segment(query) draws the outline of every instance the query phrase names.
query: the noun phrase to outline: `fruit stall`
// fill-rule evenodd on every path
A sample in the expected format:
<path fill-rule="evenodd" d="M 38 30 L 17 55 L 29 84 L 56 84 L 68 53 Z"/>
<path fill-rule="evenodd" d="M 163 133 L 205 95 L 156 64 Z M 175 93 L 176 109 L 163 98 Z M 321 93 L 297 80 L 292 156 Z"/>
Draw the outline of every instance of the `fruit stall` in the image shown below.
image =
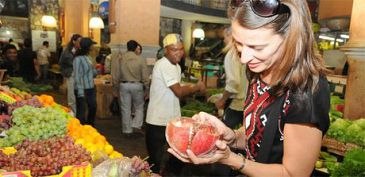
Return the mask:
<path fill-rule="evenodd" d="M 89 125 L 82 125 L 77 118 L 72 117 L 68 108 L 56 103 L 52 97 L 48 95 L 32 95 L 28 92 L 14 88 L 10 88 L 6 86 L 0 86 L 0 156 L 0 177 L 35 177 L 39 176 L 60 177 L 80 177 L 99 176 L 97 177 L 117 176 L 131 168 L 131 160 L 115 150 L 109 143 L 104 136 L 99 133 L 96 129 Z M 150 172 L 142 172 L 144 176 L 148 176 Z"/>

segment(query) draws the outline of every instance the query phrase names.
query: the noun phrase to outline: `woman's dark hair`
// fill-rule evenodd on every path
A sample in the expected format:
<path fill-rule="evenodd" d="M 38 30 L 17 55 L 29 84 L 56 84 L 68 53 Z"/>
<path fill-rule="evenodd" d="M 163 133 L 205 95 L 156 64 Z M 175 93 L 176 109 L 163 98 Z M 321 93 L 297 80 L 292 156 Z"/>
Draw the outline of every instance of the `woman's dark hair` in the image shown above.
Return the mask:
<path fill-rule="evenodd" d="M 90 48 L 84 49 L 86 48 L 81 48 L 77 49 L 77 50 L 75 54 L 75 56 L 77 56 L 88 55 L 88 54 L 90 50 Z"/>
<path fill-rule="evenodd" d="M 78 40 L 78 39 L 83 37 L 79 34 L 73 34 L 70 40 L 67 45 L 66 50 L 67 50 L 71 51 L 74 46 L 73 42 Z"/>
<path fill-rule="evenodd" d="M 131 40 L 127 42 L 127 50 L 130 51 L 135 51 L 138 45 L 138 44 L 135 40 Z"/>
<path fill-rule="evenodd" d="M 31 48 L 32 42 L 30 38 L 26 38 L 26 40 L 25 38 L 23 42 L 24 44 L 25 48 Z"/>
<path fill-rule="evenodd" d="M 11 44 L 8 44 L 4 46 L 2 50 L 2 54 L 4 54 L 5 55 L 8 50 L 12 49 L 16 50 L 16 47 L 15 46 Z"/>
<path fill-rule="evenodd" d="M 102 55 L 98 55 L 96 58 L 96 62 L 99 63 L 101 63 L 104 59 L 105 57 Z"/>

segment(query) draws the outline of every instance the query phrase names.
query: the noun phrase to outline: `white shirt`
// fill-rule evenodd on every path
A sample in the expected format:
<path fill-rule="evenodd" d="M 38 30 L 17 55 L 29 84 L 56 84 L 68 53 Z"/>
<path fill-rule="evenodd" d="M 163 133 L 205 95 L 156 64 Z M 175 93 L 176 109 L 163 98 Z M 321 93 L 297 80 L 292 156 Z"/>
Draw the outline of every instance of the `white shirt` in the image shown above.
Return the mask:
<path fill-rule="evenodd" d="M 153 125 L 162 126 L 166 126 L 169 121 L 174 118 L 181 116 L 179 99 L 173 92 L 169 87 L 177 83 L 180 83 L 181 79 L 181 69 L 178 64 L 174 65 L 165 57 L 157 61 L 153 69 L 151 86 L 150 89 L 150 98 L 148 107 L 147 114 L 146 122 Z"/>

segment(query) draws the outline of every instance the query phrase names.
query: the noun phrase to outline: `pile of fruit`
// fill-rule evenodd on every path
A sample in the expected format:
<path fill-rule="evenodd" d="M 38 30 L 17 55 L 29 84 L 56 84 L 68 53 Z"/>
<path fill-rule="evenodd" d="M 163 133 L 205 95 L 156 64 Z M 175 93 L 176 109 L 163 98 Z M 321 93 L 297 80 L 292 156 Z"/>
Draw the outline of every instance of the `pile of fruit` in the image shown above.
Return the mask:
<path fill-rule="evenodd" d="M 0 169 L 7 171 L 17 171 L 30 170 L 32 176 L 42 176 L 59 174 L 64 166 L 74 165 L 78 165 L 84 162 L 89 162 L 93 163 L 98 160 L 108 158 L 121 158 L 122 154 L 114 150 L 113 146 L 108 143 L 105 137 L 100 134 L 96 129 L 89 125 L 81 125 L 78 119 L 72 117 L 69 113 L 70 109 L 56 103 L 52 96 L 47 95 L 33 96 L 23 91 L 17 89 L 0 86 L 0 130 L 3 134 L 0 138 Z"/>
<path fill-rule="evenodd" d="M 52 175 L 60 173 L 62 171 L 62 167 L 70 165 L 78 165 L 83 162 L 90 161 L 91 159 L 90 153 L 86 151 L 83 147 L 79 145 L 75 145 L 72 138 L 66 136 L 62 138 L 52 138 L 45 140 L 31 141 L 25 140 L 20 144 L 16 146 L 16 153 L 8 155 L 6 155 L 2 152 L 0 152 L 0 168 L 8 171 L 12 171 L 31 170 L 31 174 L 33 177 L 42 176 Z"/>

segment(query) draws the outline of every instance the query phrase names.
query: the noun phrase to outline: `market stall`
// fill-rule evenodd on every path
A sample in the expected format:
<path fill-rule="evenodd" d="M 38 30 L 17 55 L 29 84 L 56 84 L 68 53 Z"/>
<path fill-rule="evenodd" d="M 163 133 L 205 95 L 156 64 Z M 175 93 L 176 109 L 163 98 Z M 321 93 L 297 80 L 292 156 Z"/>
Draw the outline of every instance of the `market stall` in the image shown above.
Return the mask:
<path fill-rule="evenodd" d="M 82 125 L 78 119 L 73 117 L 69 114 L 69 109 L 55 102 L 52 96 L 46 95 L 32 95 L 28 92 L 23 91 L 5 86 L 0 86 L 0 127 L 1 131 L 0 146 L 0 177 L 32 177 L 41 176 L 66 177 L 113 176 L 123 176 L 122 174 L 129 174 L 131 169 L 131 160 L 115 150 L 109 143 L 104 136 L 99 133 L 95 128 L 89 125 Z M 135 175 L 148 176 L 149 172 L 144 172 Z"/>

